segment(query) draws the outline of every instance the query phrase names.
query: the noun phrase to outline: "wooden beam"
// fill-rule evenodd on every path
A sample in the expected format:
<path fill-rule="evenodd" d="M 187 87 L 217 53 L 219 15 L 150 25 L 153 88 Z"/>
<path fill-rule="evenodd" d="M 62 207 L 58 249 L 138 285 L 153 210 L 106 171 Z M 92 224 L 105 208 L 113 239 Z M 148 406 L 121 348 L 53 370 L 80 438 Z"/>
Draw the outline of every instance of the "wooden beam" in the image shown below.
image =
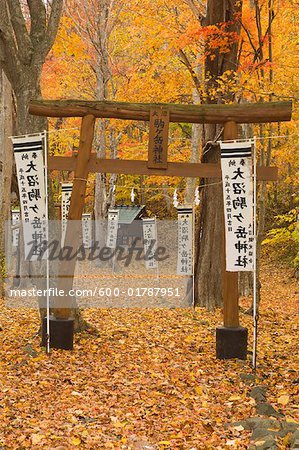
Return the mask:
<path fill-rule="evenodd" d="M 223 286 L 223 323 L 225 327 L 234 328 L 239 327 L 239 301 L 238 278 L 238 272 L 227 272 L 225 269 L 224 273 Z M 224 127 L 224 141 L 237 139 L 238 134 L 238 130 L 236 122 L 227 122 Z M 226 255 L 225 246 L 225 232 L 224 235 L 224 255 Z M 224 256 L 224 258 L 224 268 L 226 265 Z"/>
<path fill-rule="evenodd" d="M 85 202 L 85 197 L 88 172 L 88 164 L 91 153 L 94 134 L 95 117 L 91 115 L 83 117 L 81 126 L 79 150 L 74 169 L 75 169 L 73 184 L 65 236 L 64 244 L 65 248 L 69 247 L 72 249 L 72 253 L 76 253 L 80 243 L 81 229 L 82 229 L 81 220 Z M 65 319 L 69 318 L 72 301 L 68 294 L 72 288 L 76 262 L 76 257 L 69 260 L 66 259 L 61 262 L 59 269 L 59 274 L 58 289 L 64 290 L 66 296 L 55 299 L 55 304 L 54 313 L 56 318 Z"/>
<path fill-rule="evenodd" d="M 137 160 L 103 159 L 99 159 L 93 152 L 88 163 L 88 172 L 145 175 L 188 177 L 216 178 L 221 180 L 221 168 L 219 164 L 203 163 L 180 163 L 168 162 L 167 169 L 150 169 L 147 165 L 147 161 Z M 68 157 L 60 156 L 49 156 L 48 163 L 49 170 L 59 170 L 74 171 L 76 164 L 77 156 Z M 259 181 L 276 181 L 278 177 L 278 169 L 275 167 L 257 167 L 257 177 Z"/>
<path fill-rule="evenodd" d="M 212 123 L 220 124 L 229 121 L 233 121 L 237 123 L 262 123 L 287 121 L 291 120 L 292 112 L 292 102 L 277 102 L 245 104 L 233 104 L 225 105 L 221 104 L 205 105 L 188 105 L 161 103 L 154 104 L 140 103 L 110 102 L 105 101 L 101 102 L 77 100 L 33 100 L 29 106 L 29 113 L 34 115 L 50 117 L 82 117 L 90 113 L 97 118 L 110 118 L 130 120 L 149 121 L 151 108 L 168 108 L 170 116 L 170 122 L 187 123 Z"/>

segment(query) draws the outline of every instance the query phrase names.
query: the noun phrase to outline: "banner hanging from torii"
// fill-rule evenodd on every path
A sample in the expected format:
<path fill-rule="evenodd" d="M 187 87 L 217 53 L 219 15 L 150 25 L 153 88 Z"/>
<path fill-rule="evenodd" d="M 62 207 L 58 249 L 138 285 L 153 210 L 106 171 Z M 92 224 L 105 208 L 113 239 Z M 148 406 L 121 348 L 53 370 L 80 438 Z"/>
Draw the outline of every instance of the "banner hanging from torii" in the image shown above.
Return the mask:
<path fill-rule="evenodd" d="M 254 257 L 253 212 L 253 189 L 252 166 L 252 151 L 253 145 L 252 141 L 243 142 L 220 143 L 224 202 L 225 224 L 226 258 L 226 270 L 230 272 L 249 271 L 253 271 Z"/>
<path fill-rule="evenodd" d="M 33 261 L 38 259 L 44 254 L 42 243 L 47 240 L 46 229 L 46 223 L 47 217 L 45 191 L 45 179 L 43 153 L 43 142 L 44 136 L 42 133 L 34 136 L 18 137 L 12 137 L 15 158 L 20 200 L 21 215 L 23 223 L 23 229 L 25 252 L 25 259 Z"/>

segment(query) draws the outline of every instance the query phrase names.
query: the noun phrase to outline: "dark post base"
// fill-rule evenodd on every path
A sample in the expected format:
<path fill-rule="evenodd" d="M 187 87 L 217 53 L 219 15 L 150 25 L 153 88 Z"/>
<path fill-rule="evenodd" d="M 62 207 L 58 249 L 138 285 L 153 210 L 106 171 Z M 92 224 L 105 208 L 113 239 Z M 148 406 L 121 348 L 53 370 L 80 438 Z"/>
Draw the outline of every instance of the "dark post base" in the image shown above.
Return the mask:
<path fill-rule="evenodd" d="M 216 330 L 216 355 L 217 359 L 231 359 L 236 358 L 246 360 L 247 356 L 247 344 L 248 332 L 247 328 L 240 327 L 236 328 L 218 327 Z"/>
<path fill-rule="evenodd" d="M 74 323 L 74 319 L 59 319 L 52 316 L 50 318 L 50 347 L 52 348 L 68 350 L 72 350 L 73 348 Z M 46 335 L 47 329 L 47 320 L 45 317 L 43 321 L 42 334 L 42 346 L 46 347 L 47 343 Z"/>

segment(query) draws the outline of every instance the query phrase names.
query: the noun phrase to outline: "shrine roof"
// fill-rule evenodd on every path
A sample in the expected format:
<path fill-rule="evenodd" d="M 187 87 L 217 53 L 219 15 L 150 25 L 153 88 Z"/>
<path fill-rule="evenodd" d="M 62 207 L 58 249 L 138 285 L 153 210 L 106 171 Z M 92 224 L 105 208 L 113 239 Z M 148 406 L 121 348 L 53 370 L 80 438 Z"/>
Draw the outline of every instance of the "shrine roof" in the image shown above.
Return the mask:
<path fill-rule="evenodd" d="M 119 210 L 119 214 L 118 223 L 121 224 L 130 224 L 135 220 L 137 220 L 141 218 L 141 216 L 145 209 L 145 205 L 131 205 L 129 206 L 125 205 L 121 205 L 119 206 L 115 206 L 115 209 Z"/>

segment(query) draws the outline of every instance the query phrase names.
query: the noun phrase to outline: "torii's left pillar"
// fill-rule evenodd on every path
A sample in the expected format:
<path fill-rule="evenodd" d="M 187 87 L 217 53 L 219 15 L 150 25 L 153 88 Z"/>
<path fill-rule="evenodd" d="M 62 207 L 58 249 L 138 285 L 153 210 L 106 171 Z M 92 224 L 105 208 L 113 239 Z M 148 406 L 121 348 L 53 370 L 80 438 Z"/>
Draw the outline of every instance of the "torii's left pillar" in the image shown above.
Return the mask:
<path fill-rule="evenodd" d="M 74 319 L 72 316 L 72 308 L 77 307 L 73 303 L 73 298 L 70 294 L 73 284 L 76 262 L 76 254 L 81 242 L 81 221 L 85 203 L 86 189 L 88 174 L 88 165 L 91 154 L 94 135 L 95 119 L 94 115 L 87 115 L 82 118 L 79 149 L 74 172 L 73 186 L 70 203 L 64 243 L 64 248 L 70 248 L 73 257 L 60 261 L 57 288 L 57 292 L 63 292 L 63 295 L 56 297 L 53 312 L 54 314 L 50 316 L 50 347 L 53 348 L 69 350 L 73 349 L 74 325 Z M 46 345 L 46 319 L 44 319 L 43 326 L 42 341 L 42 345 Z"/>

